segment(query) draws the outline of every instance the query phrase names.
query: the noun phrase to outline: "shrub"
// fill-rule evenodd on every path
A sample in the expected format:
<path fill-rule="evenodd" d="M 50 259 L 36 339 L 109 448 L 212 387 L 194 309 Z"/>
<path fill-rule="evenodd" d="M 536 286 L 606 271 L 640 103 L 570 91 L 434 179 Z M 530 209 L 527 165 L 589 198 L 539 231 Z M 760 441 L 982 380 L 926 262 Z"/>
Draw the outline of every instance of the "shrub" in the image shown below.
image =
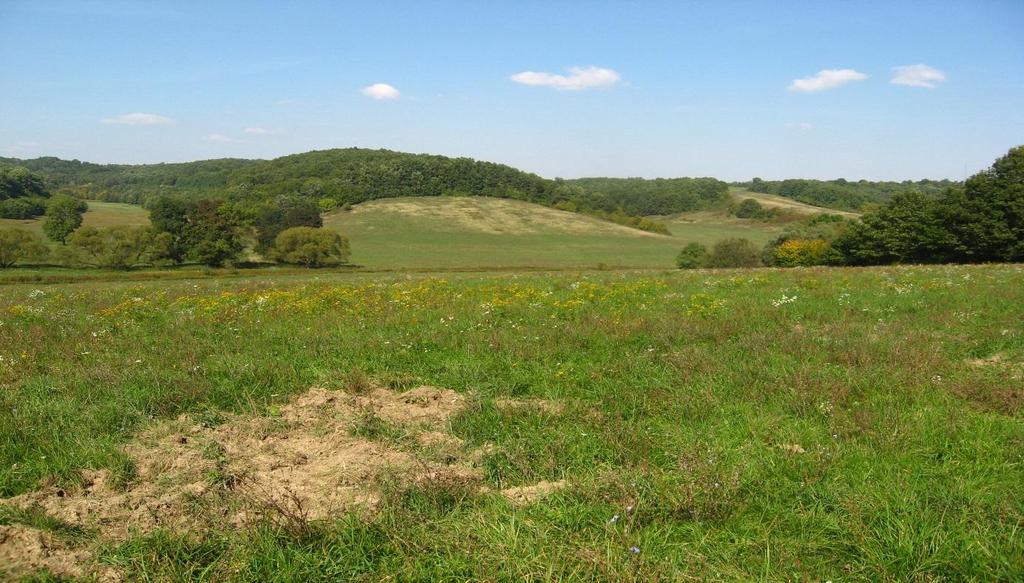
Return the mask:
<path fill-rule="evenodd" d="M 705 246 L 696 242 L 691 242 L 683 248 L 676 259 L 676 264 L 679 269 L 693 269 L 703 267 L 707 260 L 708 252 Z"/>
<path fill-rule="evenodd" d="M 30 219 L 45 213 L 44 199 L 36 197 L 30 197 L 28 198 L 19 198 L 0 200 L 0 218 L 9 219 Z"/>
<path fill-rule="evenodd" d="M 764 209 L 760 203 L 754 199 L 746 198 L 735 208 L 734 215 L 739 218 L 761 218 L 764 214 Z"/>
<path fill-rule="evenodd" d="M 0 229 L 0 268 L 8 268 L 19 262 L 41 260 L 46 256 L 47 250 L 41 239 L 38 235 L 22 229 L 10 228 Z"/>
<path fill-rule="evenodd" d="M 126 270 L 141 265 L 153 264 L 168 259 L 170 254 L 171 236 L 167 233 L 161 233 L 150 227 L 115 226 L 103 229 L 92 227 L 84 227 L 73 233 L 69 239 L 69 243 L 72 253 L 69 259 L 73 263 L 112 269 Z"/>
<path fill-rule="evenodd" d="M 752 242 L 744 238 L 729 238 L 716 243 L 709 254 L 706 264 L 709 267 L 754 267 L 762 265 L 759 250 Z"/>
<path fill-rule="evenodd" d="M 309 227 L 295 227 L 283 231 L 277 236 L 272 254 L 274 259 L 283 263 L 304 265 L 310 267 L 315 267 L 346 262 L 350 254 L 349 241 L 334 231 Z"/>
<path fill-rule="evenodd" d="M 826 256 L 830 248 L 829 243 L 822 239 L 792 239 L 784 242 L 774 249 L 773 264 L 783 267 L 804 266 L 820 265 L 826 262 Z"/>

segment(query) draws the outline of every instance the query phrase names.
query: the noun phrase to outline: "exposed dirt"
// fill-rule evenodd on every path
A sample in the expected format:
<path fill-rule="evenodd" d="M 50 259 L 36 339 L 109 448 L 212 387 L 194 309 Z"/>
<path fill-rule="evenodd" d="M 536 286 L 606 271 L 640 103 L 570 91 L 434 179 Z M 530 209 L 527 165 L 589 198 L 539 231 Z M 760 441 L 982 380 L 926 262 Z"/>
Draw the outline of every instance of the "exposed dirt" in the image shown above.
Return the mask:
<path fill-rule="evenodd" d="M 559 402 L 535 398 L 527 399 L 499 398 L 495 400 L 495 406 L 500 410 L 506 410 L 535 409 L 553 415 L 557 415 L 563 413 L 565 409 L 564 404 Z"/>
<path fill-rule="evenodd" d="M 554 481 L 556 482 L 542 481 L 532 485 L 508 488 L 501 491 L 504 496 L 515 505 L 523 505 L 532 503 L 538 500 L 566 487 L 568 483 L 564 480 Z"/>
<path fill-rule="evenodd" d="M 465 407 L 465 397 L 451 390 L 422 386 L 401 393 L 375 387 L 358 395 L 314 387 L 267 416 L 226 415 L 221 423 L 211 428 L 187 417 L 155 425 L 125 448 L 135 467 L 135 476 L 115 476 L 109 471 L 82 470 L 83 488 L 69 492 L 53 486 L 4 500 L 0 504 L 42 512 L 61 521 L 96 532 L 98 541 L 115 542 L 159 528 L 185 533 L 242 528 L 259 519 L 319 520 L 350 511 L 371 514 L 381 498 L 381 478 L 409 483 L 458 484 L 483 483 L 483 473 L 476 463 L 494 448 L 487 446 L 473 450 L 448 432 L 448 421 Z M 0 527 L 0 563 L 14 576 L 46 568 L 55 574 L 111 577 L 90 561 L 91 550 L 68 547 L 49 533 L 20 525 Z M 529 503 L 563 484 L 543 482 L 536 485 L 502 491 L 513 503 Z M 508 401 L 511 407 L 534 406 L 545 408 L 544 401 Z"/>
<path fill-rule="evenodd" d="M 41 571 L 47 571 L 55 575 L 70 577 L 79 577 L 85 574 L 85 570 L 82 566 L 89 558 L 88 551 L 72 549 L 50 534 L 36 529 L 21 525 L 0 526 L 0 579 Z"/>

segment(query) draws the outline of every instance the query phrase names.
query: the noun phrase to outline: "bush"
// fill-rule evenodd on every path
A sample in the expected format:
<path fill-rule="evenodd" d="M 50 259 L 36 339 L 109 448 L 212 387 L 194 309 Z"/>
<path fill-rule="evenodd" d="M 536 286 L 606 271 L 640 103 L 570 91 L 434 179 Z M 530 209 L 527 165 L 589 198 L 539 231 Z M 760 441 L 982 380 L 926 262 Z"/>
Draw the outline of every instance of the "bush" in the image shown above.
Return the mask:
<path fill-rule="evenodd" d="M 14 228 L 0 229 L 0 268 L 8 268 L 19 262 L 36 261 L 46 258 L 47 250 L 40 237 L 32 232 Z"/>
<path fill-rule="evenodd" d="M 764 214 L 764 209 L 760 203 L 754 199 L 748 198 L 745 199 L 735 208 L 734 215 L 739 218 L 761 218 Z"/>
<path fill-rule="evenodd" d="M 830 249 L 829 243 L 822 239 L 807 240 L 803 239 L 792 239 L 784 242 L 774 249 L 773 264 L 783 267 L 806 266 L 820 265 L 826 263 L 826 257 Z"/>
<path fill-rule="evenodd" d="M 309 227 L 293 227 L 282 232 L 277 236 L 271 257 L 280 262 L 315 267 L 331 264 L 346 263 L 350 254 L 349 241 L 334 231 Z"/>
<path fill-rule="evenodd" d="M 708 252 L 705 246 L 696 242 L 691 242 L 683 248 L 676 259 L 676 264 L 679 269 L 693 269 L 703 267 L 707 260 Z"/>
<path fill-rule="evenodd" d="M 149 265 L 167 260 L 170 254 L 171 236 L 167 233 L 161 233 L 150 227 L 115 226 L 103 229 L 92 227 L 84 227 L 73 233 L 69 239 L 70 255 L 69 259 L 72 263 L 111 269 L 127 270 L 140 265 Z"/>
<path fill-rule="evenodd" d="M 0 218 L 7 219 L 30 219 L 45 213 L 44 199 L 36 197 L 30 197 L 28 198 L 19 198 L 0 200 Z"/>
<path fill-rule="evenodd" d="M 728 238 L 715 244 L 707 259 L 706 266 L 715 268 L 726 267 L 754 267 L 762 265 L 759 250 L 752 242 L 744 238 Z"/>

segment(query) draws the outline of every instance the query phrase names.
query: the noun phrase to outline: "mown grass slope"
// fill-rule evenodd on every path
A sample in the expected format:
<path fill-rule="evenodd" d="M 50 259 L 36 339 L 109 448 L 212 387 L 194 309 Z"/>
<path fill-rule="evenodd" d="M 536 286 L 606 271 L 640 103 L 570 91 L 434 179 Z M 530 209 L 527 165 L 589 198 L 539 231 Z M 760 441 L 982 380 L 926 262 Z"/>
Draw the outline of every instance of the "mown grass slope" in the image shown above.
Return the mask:
<path fill-rule="evenodd" d="M 386 199 L 358 205 L 348 212 L 340 211 L 325 216 L 325 227 L 334 229 L 351 239 L 353 263 L 374 268 L 523 268 L 592 268 L 601 264 L 611 267 L 671 267 L 681 247 L 690 239 L 709 244 L 731 236 L 747 236 L 761 244 L 772 238 L 777 230 L 757 222 L 734 220 L 711 213 L 697 213 L 695 217 L 673 219 L 667 223 L 674 236 L 657 235 L 585 216 L 520 201 L 480 197 L 427 197 Z"/>
<path fill-rule="evenodd" d="M 781 196 L 772 194 L 755 192 L 739 187 L 730 187 L 730 197 L 736 203 L 748 198 L 756 200 L 764 207 L 770 209 L 778 209 L 785 212 L 800 214 L 814 215 L 827 213 L 852 218 L 860 217 L 859 213 L 816 206 Z"/>
<path fill-rule="evenodd" d="M 381 496 L 373 511 L 336 512 L 336 520 L 310 521 L 283 504 L 252 517 L 245 529 L 219 523 L 218 493 L 246 480 L 218 466 L 188 499 L 208 526 L 187 532 L 141 528 L 124 540 L 103 540 L 79 516 L 58 520 L 38 512 L 5 512 L 0 527 L 41 529 L 130 580 L 833 580 L 1019 580 L 1024 577 L 1024 507 L 1019 487 L 1024 481 L 1024 271 L 1020 265 L 985 266 L 509 275 L 451 277 L 318 274 L 307 278 L 268 278 L 0 287 L 0 494 L 8 496 L 51 484 L 75 491 L 80 468 L 107 468 L 129 492 L 138 478 L 122 448 L 148 427 L 179 417 L 212 435 L 228 411 L 263 417 L 265 434 L 290 430 L 284 404 L 313 386 L 329 387 L 345 400 L 373 381 L 400 391 L 423 383 L 456 390 L 468 403 L 444 430 L 459 439 L 451 460 L 474 459 L 475 481 L 376 479 L 366 485 Z M 420 451 L 399 427 L 365 418 L 349 431 L 405 452 Z M 563 480 L 566 487 L 532 503 L 515 505 L 494 490 Z M 221 464 L 221 450 L 212 442 L 203 464 Z M 510 398 L 542 405 L 509 408 L 501 403 Z"/>

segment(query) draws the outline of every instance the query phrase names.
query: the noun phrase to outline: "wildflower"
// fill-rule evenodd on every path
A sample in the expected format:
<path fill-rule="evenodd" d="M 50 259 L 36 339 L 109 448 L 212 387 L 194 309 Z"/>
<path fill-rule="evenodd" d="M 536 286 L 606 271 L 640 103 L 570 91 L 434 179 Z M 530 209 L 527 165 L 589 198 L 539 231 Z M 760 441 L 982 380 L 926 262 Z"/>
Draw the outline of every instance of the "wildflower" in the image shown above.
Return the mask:
<path fill-rule="evenodd" d="M 39 297 L 45 296 L 45 292 L 39 289 L 33 289 L 35 290 L 31 290 L 28 294 L 29 299 L 35 299 Z"/>
<path fill-rule="evenodd" d="M 780 299 L 772 300 L 771 303 L 773 307 L 779 307 L 785 304 L 796 302 L 797 296 L 787 296 L 784 293 Z"/>
<path fill-rule="evenodd" d="M 640 548 L 636 546 L 633 546 L 629 549 L 632 554 L 639 554 L 640 552 Z"/>
<path fill-rule="evenodd" d="M 620 517 L 619 514 L 614 514 L 609 521 L 609 524 L 614 524 L 618 522 Z"/>

